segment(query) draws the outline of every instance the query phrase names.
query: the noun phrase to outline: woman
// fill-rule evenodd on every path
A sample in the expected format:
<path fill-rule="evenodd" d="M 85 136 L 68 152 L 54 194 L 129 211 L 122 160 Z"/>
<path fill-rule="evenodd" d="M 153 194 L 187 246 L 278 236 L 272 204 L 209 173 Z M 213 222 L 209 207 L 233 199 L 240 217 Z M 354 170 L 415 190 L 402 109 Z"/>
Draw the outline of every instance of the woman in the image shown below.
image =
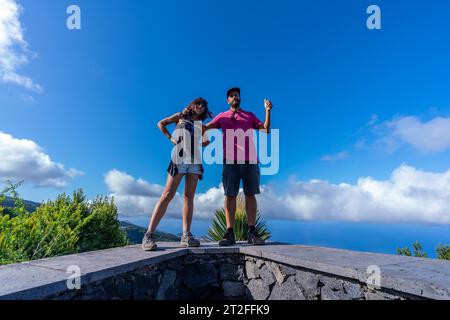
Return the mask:
<path fill-rule="evenodd" d="M 164 119 L 158 123 L 158 127 L 161 131 L 175 146 L 176 151 L 173 155 L 169 166 L 166 184 L 161 197 L 155 207 L 148 229 L 142 241 L 142 248 L 146 251 L 153 251 L 157 249 L 157 245 L 154 237 L 154 233 L 169 204 L 174 197 L 178 187 L 183 177 L 185 177 L 184 202 L 182 213 L 183 221 L 183 235 L 181 239 L 181 245 L 187 247 L 199 247 L 200 241 L 194 238 L 190 231 L 193 213 L 193 204 L 195 192 L 198 180 L 202 179 L 203 171 L 202 164 L 194 160 L 199 159 L 200 143 L 196 142 L 194 138 L 202 137 L 202 127 L 201 122 L 212 116 L 208 109 L 208 104 L 206 100 L 202 98 L 198 98 L 193 101 L 181 112 Z M 177 125 L 173 137 L 169 132 L 166 127 L 175 122 Z M 205 147 L 209 142 L 205 135 L 201 144 Z"/>

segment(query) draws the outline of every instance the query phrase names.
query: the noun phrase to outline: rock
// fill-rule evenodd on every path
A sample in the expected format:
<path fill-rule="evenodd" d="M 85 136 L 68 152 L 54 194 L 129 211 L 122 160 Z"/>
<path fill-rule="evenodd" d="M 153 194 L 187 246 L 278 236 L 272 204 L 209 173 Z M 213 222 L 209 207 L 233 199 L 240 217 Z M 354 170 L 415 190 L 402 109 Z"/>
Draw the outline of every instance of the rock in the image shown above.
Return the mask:
<path fill-rule="evenodd" d="M 151 299 L 152 296 L 155 290 L 157 283 L 157 278 L 156 276 L 152 276 L 136 275 L 136 276 L 133 283 L 133 291 L 134 299 L 136 300 L 140 300 Z"/>
<path fill-rule="evenodd" d="M 222 287 L 223 285 L 224 296 L 227 297 L 238 297 L 243 296 L 245 291 L 245 287 L 242 282 L 232 281 L 224 281 Z"/>
<path fill-rule="evenodd" d="M 128 281 L 127 281 L 121 277 L 117 277 L 119 278 L 114 279 L 114 281 L 108 282 L 104 287 L 102 291 L 103 291 L 108 294 L 109 297 L 116 297 L 124 299 L 130 299 L 132 298 L 133 286 L 132 282 Z M 98 299 L 101 300 L 103 299 Z"/>
<path fill-rule="evenodd" d="M 210 264 L 206 264 L 194 265 L 190 264 L 183 268 L 182 275 L 183 282 L 189 289 L 194 289 L 211 286 L 218 286 L 218 273 L 214 265 Z"/>
<path fill-rule="evenodd" d="M 166 291 L 174 285 L 177 275 L 176 271 L 170 270 L 166 270 L 163 275 L 159 286 L 157 294 L 155 299 L 158 300 L 162 300 L 166 299 Z"/>
<path fill-rule="evenodd" d="M 270 291 L 269 286 L 265 285 L 263 280 L 259 279 L 253 279 L 248 283 L 247 287 L 249 291 L 251 297 L 255 300 L 266 300 L 270 293 Z"/>
<path fill-rule="evenodd" d="M 177 278 L 176 279 L 172 286 L 169 286 L 167 289 L 165 293 L 165 300 L 179 300 L 180 294 L 181 283 L 181 279 Z"/>
<path fill-rule="evenodd" d="M 302 288 L 305 298 L 309 300 L 315 300 L 319 298 L 320 296 L 319 278 L 318 275 L 310 272 L 300 271 L 302 270 L 297 270 L 295 277 L 295 279 L 297 283 Z"/>
<path fill-rule="evenodd" d="M 240 265 L 242 265 L 244 261 L 245 260 L 243 256 L 239 255 L 231 255 L 233 256 L 226 257 L 226 261 L 231 264 Z"/>
<path fill-rule="evenodd" d="M 285 281 L 288 276 L 293 275 L 295 274 L 296 270 L 287 266 L 279 264 L 274 262 L 270 262 L 270 268 L 275 276 L 277 283 L 280 285 Z"/>
<path fill-rule="evenodd" d="M 100 301 L 107 300 L 111 300 L 111 296 L 110 294 L 103 291 L 99 291 L 98 293 L 90 295 L 83 295 L 74 297 L 72 300 L 90 301 L 95 300 Z"/>
<path fill-rule="evenodd" d="M 198 258 L 194 255 L 190 255 L 186 256 L 184 260 L 185 264 L 193 264 L 198 262 Z"/>
<path fill-rule="evenodd" d="M 192 300 L 192 295 L 191 291 L 183 286 L 182 285 L 180 289 L 179 287 L 179 300 Z"/>
<path fill-rule="evenodd" d="M 259 271 L 260 278 L 263 280 L 265 285 L 270 286 L 275 283 L 276 280 L 272 272 L 267 265 L 263 265 L 261 269 Z"/>
<path fill-rule="evenodd" d="M 248 261 L 246 261 L 245 266 L 246 274 L 248 279 L 254 279 L 259 278 L 259 269 L 254 262 Z"/>
<path fill-rule="evenodd" d="M 167 262 L 168 268 L 174 270 L 178 270 L 182 267 L 183 263 L 184 262 L 180 259 L 178 257 Z"/>
<path fill-rule="evenodd" d="M 344 281 L 341 279 L 333 278 L 328 276 L 320 275 L 319 276 L 319 281 L 325 286 L 326 286 L 335 291 L 342 291 L 343 289 L 343 285 Z"/>
<path fill-rule="evenodd" d="M 265 264 L 265 261 L 261 259 L 256 259 L 256 265 L 258 268 L 262 268 L 260 267 Z"/>
<path fill-rule="evenodd" d="M 280 285 L 279 284 L 275 284 L 270 295 L 269 300 L 305 300 L 305 297 L 299 285 L 295 282 L 295 277 L 291 276 L 285 282 Z"/>
<path fill-rule="evenodd" d="M 321 290 L 321 299 L 326 300 L 345 300 L 360 299 L 364 297 L 364 295 L 361 287 L 359 284 L 352 282 L 325 276 L 319 276 L 320 282 L 324 284 Z"/>
<path fill-rule="evenodd" d="M 79 290 L 71 290 L 67 292 L 60 295 L 46 297 L 48 298 L 45 299 L 50 300 L 73 300 L 77 298 L 75 297 L 82 295 L 83 293 L 83 291 Z"/>
<path fill-rule="evenodd" d="M 362 289 L 360 285 L 359 284 L 347 281 L 346 282 L 345 280 L 343 285 L 345 293 L 351 297 L 351 299 L 359 299 L 363 298 L 364 294 Z"/>
<path fill-rule="evenodd" d="M 364 298 L 367 300 L 403 300 L 403 298 L 384 292 L 376 290 L 372 290 L 368 289 L 365 293 L 364 291 Z"/>
<path fill-rule="evenodd" d="M 319 275 L 319 280 L 323 285 L 320 291 L 322 300 L 350 300 L 353 298 L 347 294 L 344 290 L 344 281 L 341 279 L 334 278 L 322 275 Z"/>
<path fill-rule="evenodd" d="M 220 280 L 243 281 L 244 277 L 243 267 L 238 265 L 230 264 L 224 264 L 220 265 L 220 272 L 219 274 Z"/>
<path fill-rule="evenodd" d="M 334 290 L 327 286 L 325 286 L 321 288 L 321 299 L 324 300 L 351 300 L 351 298 L 349 295 L 345 294 L 343 290 Z"/>

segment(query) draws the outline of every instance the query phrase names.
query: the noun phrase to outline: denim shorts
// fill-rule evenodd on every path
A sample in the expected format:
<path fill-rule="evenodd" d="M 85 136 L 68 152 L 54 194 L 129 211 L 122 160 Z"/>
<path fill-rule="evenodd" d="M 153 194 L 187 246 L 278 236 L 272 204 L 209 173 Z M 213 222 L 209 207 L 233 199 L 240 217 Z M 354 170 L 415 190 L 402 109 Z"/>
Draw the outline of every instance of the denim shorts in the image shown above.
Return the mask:
<path fill-rule="evenodd" d="M 260 169 L 258 164 L 225 164 L 224 162 L 223 167 L 222 178 L 224 190 L 225 195 L 230 196 L 237 196 L 239 192 L 240 185 L 240 181 L 242 180 L 244 193 L 246 195 L 251 195 L 260 194 Z"/>
<path fill-rule="evenodd" d="M 178 171 L 178 173 L 183 174 L 193 174 L 202 175 L 202 168 L 200 164 L 186 164 L 182 163 L 177 165 Z"/>
<path fill-rule="evenodd" d="M 179 164 L 176 164 L 172 161 L 171 161 L 167 170 L 168 173 L 173 177 L 177 175 L 178 174 L 195 174 L 199 175 L 199 179 L 202 180 L 203 178 L 203 174 L 204 170 L 202 165 L 200 164 L 187 164 L 183 163 Z"/>

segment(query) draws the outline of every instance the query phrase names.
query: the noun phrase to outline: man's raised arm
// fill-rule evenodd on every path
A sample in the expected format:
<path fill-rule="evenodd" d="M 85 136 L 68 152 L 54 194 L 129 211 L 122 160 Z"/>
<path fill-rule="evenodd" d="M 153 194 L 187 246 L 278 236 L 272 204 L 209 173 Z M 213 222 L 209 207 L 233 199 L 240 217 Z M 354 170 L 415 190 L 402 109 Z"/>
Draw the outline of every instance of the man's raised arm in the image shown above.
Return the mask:
<path fill-rule="evenodd" d="M 270 133 L 270 122 L 271 110 L 273 106 L 272 102 L 270 100 L 266 99 L 264 100 L 265 110 L 265 119 L 264 123 L 259 126 L 258 129 L 263 132 L 268 133 Z"/>

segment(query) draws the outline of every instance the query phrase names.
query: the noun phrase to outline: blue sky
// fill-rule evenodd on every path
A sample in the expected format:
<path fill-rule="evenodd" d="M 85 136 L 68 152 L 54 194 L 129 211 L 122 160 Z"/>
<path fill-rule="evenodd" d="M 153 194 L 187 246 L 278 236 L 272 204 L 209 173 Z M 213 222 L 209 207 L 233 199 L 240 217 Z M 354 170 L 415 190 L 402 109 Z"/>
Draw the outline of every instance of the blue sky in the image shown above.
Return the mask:
<path fill-rule="evenodd" d="M 3 156 L 13 164 L 0 166 L 0 177 L 27 180 L 20 193 L 27 199 L 41 201 L 80 187 L 91 197 L 97 194 L 117 194 L 125 217 L 143 219 L 149 215 L 160 187 L 164 184 L 171 146 L 156 127 L 157 121 L 180 110 L 193 98 L 201 96 L 207 99 L 214 115 L 226 110 L 225 92 L 228 87 L 237 85 L 242 88 L 243 107 L 263 118 L 263 98 L 270 98 L 274 103 L 272 127 L 280 129 L 280 169 L 277 175 L 263 177 L 262 183 L 270 191 L 261 195 L 260 208 L 271 219 L 364 221 L 380 223 L 408 223 L 408 210 L 412 210 L 411 223 L 449 225 L 450 217 L 442 210 L 450 201 L 450 141 L 450 86 L 449 3 L 444 1 L 276 1 L 209 1 L 205 0 L 175 1 L 102 1 L 2 0 L 0 3 L 19 3 L 24 10 L 11 18 L 20 22 L 26 47 L 21 43 L 10 46 L 0 37 L 0 45 L 17 55 L 24 54 L 27 61 L 14 67 L 14 72 L 28 78 L 42 90 L 5 80 L 0 83 L 0 133 L 4 133 Z M 220 204 L 220 166 L 208 166 L 198 190 L 215 204 Z M 51 161 L 46 168 L 38 159 L 23 168 L 15 168 L 11 150 L 31 159 L 38 147 Z M 71 3 L 81 7 L 82 30 L 66 29 L 66 9 Z M 379 4 L 382 14 L 382 30 L 368 30 L 366 8 L 371 4 Z M 268 199 L 277 199 L 288 206 L 280 217 L 270 211 Z M 359 203 L 322 205 L 334 195 L 343 200 L 361 197 Z M 140 186 L 152 196 L 142 199 L 128 191 L 131 185 Z M 374 194 L 393 195 L 388 206 L 381 199 L 373 200 Z M 365 192 L 371 193 L 374 207 L 364 207 Z M 203 202 L 198 205 L 206 211 L 200 217 L 208 219 L 208 204 Z M 23 138 L 32 141 L 36 146 L 22 147 Z M 350 185 L 352 191 L 342 190 L 341 182 Z M 174 205 L 170 216 L 176 218 L 178 205 Z M 366 183 L 358 184 L 358 179 L 366 177 Z M 46 179 L 47 173 L 58 181 Z M 323 181 L 324 185 L 313 184 L 317 180 Z"/>

